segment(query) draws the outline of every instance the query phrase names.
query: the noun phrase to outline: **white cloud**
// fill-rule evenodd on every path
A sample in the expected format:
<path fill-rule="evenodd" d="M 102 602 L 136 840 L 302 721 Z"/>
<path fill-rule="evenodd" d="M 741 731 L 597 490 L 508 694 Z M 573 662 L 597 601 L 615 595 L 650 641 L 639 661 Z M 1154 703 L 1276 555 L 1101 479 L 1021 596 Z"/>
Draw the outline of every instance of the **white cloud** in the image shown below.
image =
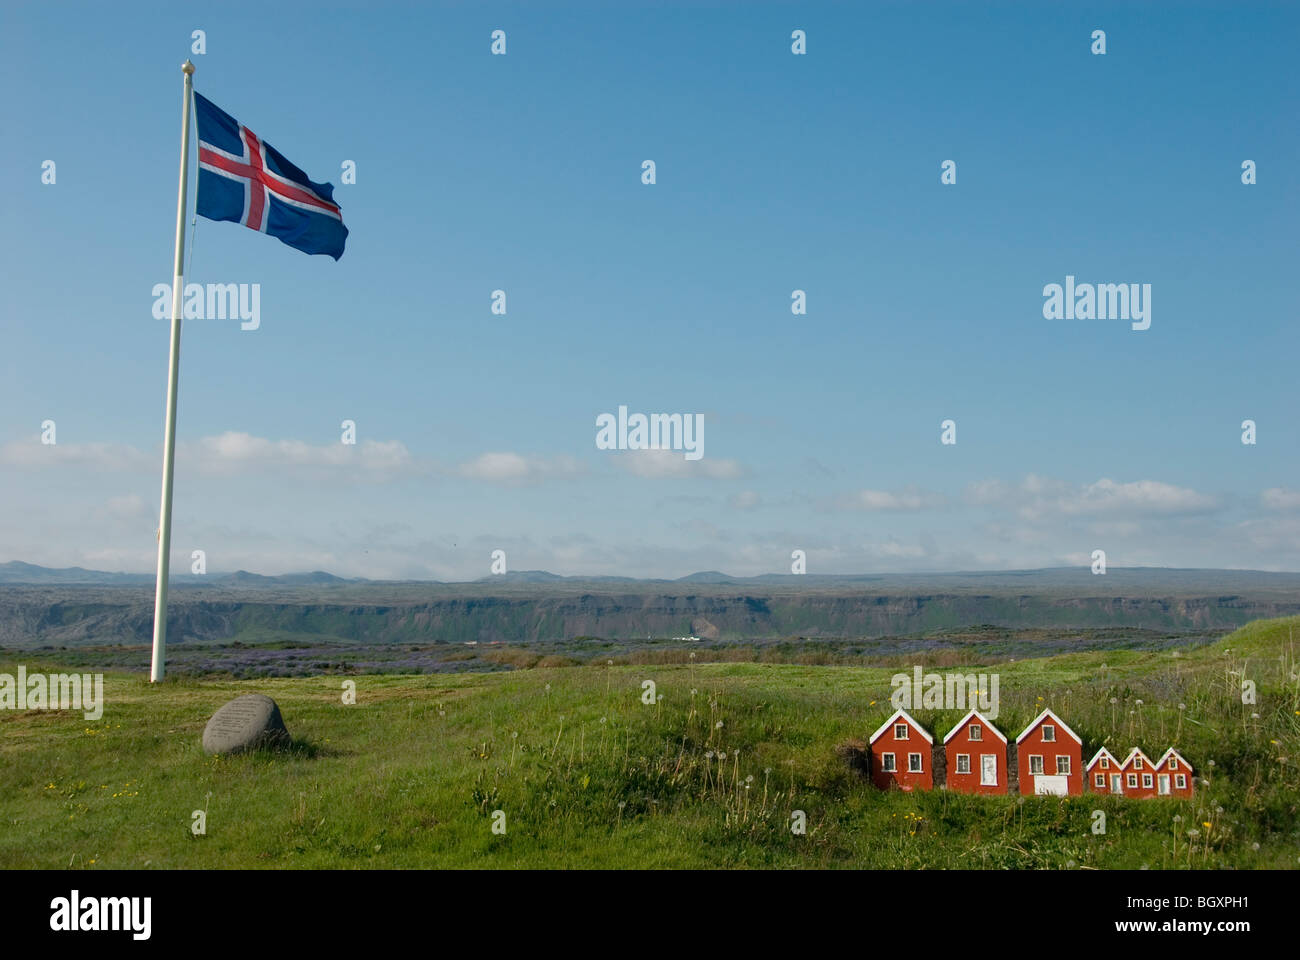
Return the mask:
<path fill-rule="evenodd" d="M 140 519 L 149 515 L 149 509 L 145 502 L 139 495 L 130 494 L 109 498 L 106 503 L 106 509 L 108 514 L 114 517 L 130 520 Z"/>
<path fill-rule="evenodd" d="M 1191 489 L 1151 480 L 1117 483 L 1107 478 L 1103 478 L 1079 491 L 1059 497 L 1059 506 L 1063 513 L 1089 515 L 1123 513 L 1201 513 L 1213 510 L 1218 506 L 1214 498 Z"/>
<path fill-rule="evenodd" d="M 1271 488 L 1262 492 L 1260 499 L 1263 506 L 1268 509 L 1278 511 L 1290 511 L 1300 509 L 1300 491 L 1291 490 L 1284 488 Z"/>
<path fill-rule="evenodd" d="M 455 473 L 466 478 L 513 484 L 531 483 L 555 476 L 570 476 L 582 472 L 581 464 L 573 458 L 565 456 L 550 457 L 528 456 L 510 452 L 488 452 L 455 467 Z"/>
<path fill-rule="evenodd" d="M 742 510 L 751 510 L 762 504 L 762 498 L 757 492 L 750 490 L 745 490 L 734 494 L 729 497 L 729 502 L 732 507 Z"/>
<path fill-rule="evenodd" d="M 826 506 L 834 510 L 858 510 L 878 512 L 910 512 L 941 508 L 946 505 L 946 499 L 943 495 L 908 487 L 899 492 L 869 489 L 865 489 L 837 496 L 826 502 Z"/>
<path fill-rule="evenodd" d="M 926 557 L 930 552 L 921 544 L 904 544 L 894 539 L 869 548 L 870 552 L 882 558 L 893 560 L 918 560 Z"/>
<path fill-rule="evenodd" d="M 616 465 L 630 474 L 645 478 L 704 477 L 714 479 L 728 479 L 740 476 L 744 471 L 735 460 L 702 458 L 694 461 L 686 460 L 683 452 L 667 450 L 632 450 L 621 451 L 614 455 Z"/>
<path fill-rule="evenodd" d="M 965 491 L 964 498 L 968 503 L 975 505 L 989 505 L 1003 502 L 1008 499 L 1008 489 L 1002 481 L 995 479 L 990 479 L 969 484 Z"/>
<path fill-rule="evenodd" d="M 413 457 L 402 442 L 365 440 L 355 445 L 336 443 L 315 445 L 296 440 L 272 440 L 237 431 L 229 431 L 177 445 L 177 462 L 196 461 L 207 470 L 229 472 L 266 467 L 300 466 L 313 467 L 357 467 L 374 472 L 389 472 L 409 468 L 413 463 Z M 98 443 L 44 445 L 34 441 L 29 443 L 12 442 L 0 448 L 0 464 L 19 468 L 70 467 L 107 471 L 129 471 L 161 474 L 161 452 L 147 452 L 126 444 Z"/>
<path fill-rule="evenodd" d="M 1101 520 L 1090 523 L 1088 527 L 1089 532 L 1096 536 L 1106 537 L 1127 538 L 1135 536 L 1140 533 L 1140 524 L 1130 520 Z"/>
<path fill-rule="evenodd" d="M 398 441 L 364 440 L 357 444 L 332 443 L 316 445 L 297 440 L 272 440 L 237 431 L 228 431 L 221 434 L 203 438 L 191 445 L 181 445 L 177 457 L 194 457 L 209 469 L 234 471 L 244 468 L 291 466 L 322 467 L 337 467 L 352 466 L 375 472 L 389 472 L 404 469 L 412 465 L 413 459 L 404 444 Z"/>
<path fill-rule="evenodd" d="M 1221 507 L 1215 498 L 1192 489 L 1154 480 L 1119 482 L 1105 478 L 1086 484 L 1074 484 L 1057 479 L 1029 473 L 1018 486 L 1007 485 L 998 480 L 988 480 L 968 485 L 964 494 L 965 501 L 971 505 L 1014 508 L 1022 519 L 1033 521 L 1052 516 L 1103 517 L 1210 513 Z"/>
<path fill-rule="evenodd" d="M 151 466 L 161 471 L 161 455 L 156 461 L 130 445 L 103 443 L 66 444 L 60 443 L 45 445 L 34 439 L 29 442 L 11 442 L 0 448 L 0 464 L 18 468 L 37 469 L 47 467 L 79 467 L 102 471 L 140 470 Z"/>

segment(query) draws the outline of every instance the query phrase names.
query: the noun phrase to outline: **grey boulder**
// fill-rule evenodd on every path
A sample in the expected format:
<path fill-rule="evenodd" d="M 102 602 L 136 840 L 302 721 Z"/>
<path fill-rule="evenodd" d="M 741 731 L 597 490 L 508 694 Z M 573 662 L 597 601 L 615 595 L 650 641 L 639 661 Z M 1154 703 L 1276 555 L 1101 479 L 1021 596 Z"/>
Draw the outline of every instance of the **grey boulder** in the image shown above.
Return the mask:
<path fill-rule="evenodd" d="M 223 705 L 210 719 L 203 732 L 202 747 L 206 754 L 231 754 L 264 748 L 289 746 L 290 737 L 277 704 L 272 698 L 259 694 L 247 694 L 239 697 Z"/>

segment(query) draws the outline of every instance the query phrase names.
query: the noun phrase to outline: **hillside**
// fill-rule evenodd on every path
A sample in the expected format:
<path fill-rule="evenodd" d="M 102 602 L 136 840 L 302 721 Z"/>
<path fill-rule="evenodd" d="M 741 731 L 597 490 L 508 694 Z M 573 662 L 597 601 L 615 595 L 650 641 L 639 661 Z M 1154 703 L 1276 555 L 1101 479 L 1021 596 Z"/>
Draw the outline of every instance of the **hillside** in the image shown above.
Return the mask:
<path fill-rule="evenodd" d="M 460 584 L 346 581 L 321 573 L 268 578 L 247 574 L 177 580 L 169 608 L 169 636 L 175 643 L 241 640 L 270 634 L 369 643 L 557 642 L 583 636 L 622 638 L 693 636 L 714 640 L 747 640 L 786 637 L 879 637 L 987 624 L 1010 628 L 1039 627 L 1078 628 L 1135 627 L 1162 630 L 1226 631 L 1252 620 L 1300 613 L 1300 574 L 1113 568 L 1105 577 L 1074 569 L 968 574 L 819 577 L 703 578 L 708 582 L 595 580 L 527 574 Z M 0 645 L 29 647 L 148 642 L 152 632 L 152 586 L 44 582 L 0 587 Z"/>
<path fill-rule="evenodd" d="M 107 709 L 98 723 L 61 713 L 0 713 L 0 758 L 7 786 L 0 798 L 0 868 L 550 867 L 1213 868 L 1297 867 L 1300 682 L 1296 659 L 1300 617 L 1251 624 L 1214 643 L 1193 649 L 1069 653 L 999 665 L 1002 699 L 999 727 L 1013 732 L 1047 705 L 1084 737 L 1084 757 L 1103 744 L 1118 752 L 1137 745 L 1154 754 L 1175 745 L 1196 768 L 1198 795 L 1182 799 L 968 797 L 949 793 L 882 793 L 863 781 L 845 759 L 889 713 L 889 670 L 757 663 L 591 666 L 470 675 L 356 677 L 357 705 L 342 704 L 338 676 L 246 682 L 187 679 L 152 687 L 138 675 L 106 676 Z M 297 743 L 291 753 L 212 758 L 199 751 L 200 732 L 213 710 L 235 695 L 257 691 L 275 696 Z M 917 711 L 919 721 L 941 732 L 960 716 L 950 711 Z M 191 835 L 191 810 L 207 810 L 207 835 Z M 1242 678 L 1257 685 L 1257 703 L 1241 703 Z M 648 707 L 641 699 L 646 680 L 663 696 Z M 807 834 L 788 829 L 796 810 L 806 814 Z M 494 810 L 506 817 L 506 834 L 490 831 Z M 1097 810 L 1105 814 L 1106 832 L 1093 833 Z"/>

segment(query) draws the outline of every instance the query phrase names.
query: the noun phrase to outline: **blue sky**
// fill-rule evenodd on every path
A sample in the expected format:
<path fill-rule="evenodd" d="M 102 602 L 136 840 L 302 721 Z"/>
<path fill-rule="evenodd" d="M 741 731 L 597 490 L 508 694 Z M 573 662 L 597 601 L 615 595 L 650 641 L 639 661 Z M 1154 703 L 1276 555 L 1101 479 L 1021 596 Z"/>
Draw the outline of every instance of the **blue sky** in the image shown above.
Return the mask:
<path fill-rule="evenodd" d="M 173 543 L 177 571 L 201 548 L 211 570 L 329 570 L 343 575 L 467 579 L 488 574 L 491 550 L 505 549 L 510 569 L 647 576 L 789 571 L 791 550 L 806 550 L 810 574 L 1078 565 L 1103 548 L 1110 564 L 1300 569 L 1300 453 L 1296 375 L 1297 74 L 1291 66 L 1300 8 L 1284 4 L 225 4 L 6 5 L 0 39 L 6 195 L 0 243 L 7 279 L 0 333 L 0 559 L 145 572 L 154 566 L 168 324 L 152 317 L 152 285 L 171 279 L 183 59 L 196 61 L 195 87 L 335 192 L 351 234 L 343 260 L 307 256 L 234 224 L 199 220 L 188 281 L 261 284 L 261 328 L 197 319 L 184 327 Z M 634 412 L 704 414 L 705 457 L 595 449 L 595 418 L 623 404 Z M 1126 320 L 1044 320 L 1042 288 L 1070 274 L 1082 282 L 1151 284 L 1152 327 L 1134 332 Z M 957 421 L 957 444 L 940 445 L 940 421 Z M 357 446 L 340 444 L 342 420 L 357 422 Z M 791 314 L 792 290 L 807 291 L 808 314 Z M 807 55 L 791 54 L 792 30 L 807 31 Z M 494 29 L 506 30 L 507 55 L 489 53 Z M 1241 444 L 1241 421 L 1258 423 L 1258 443 Z M 507 291 L 506 316 L 489 311 L 494 289 Z M 1106 30 L 1106 55 L 1090 53 L 1092 30 Z M 1241 161 L 1256 161 L 1258 183 L 1242 185 Z M 942 161 L 956 161 L 957 184 L 940 184 Z M 191 54 L 192 30 L 206 31 L 206 54 Z M 356 185 L 339 183 L 344 160 L 356 162 Z M 56 421 L 57 444 L 40 443 L 44 420 Z M 56 183 L 42 184 L 42 161 L 56 161 Z M 640 182 L 645 159 L 656 162 L 656 184 Z"/>

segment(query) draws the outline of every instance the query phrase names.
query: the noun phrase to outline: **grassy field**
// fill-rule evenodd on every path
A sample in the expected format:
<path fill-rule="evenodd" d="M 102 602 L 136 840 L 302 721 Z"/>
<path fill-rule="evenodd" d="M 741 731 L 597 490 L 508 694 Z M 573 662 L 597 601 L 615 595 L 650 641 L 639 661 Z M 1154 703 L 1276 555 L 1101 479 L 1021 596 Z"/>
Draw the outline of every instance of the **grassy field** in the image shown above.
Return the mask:
<path fill-rule="evenodd" d="M 950 793 L 881 793 L 860 777 L 843 755 L 888 717 L 891 669 L 752 663 L 677 663 L 521 669 L 504 673 L 355 677 L 357 704 L 343 704 L 343 676 L 238 681 L 185 678 L 152 688 L 141 674 L 106 674 L 104 717 L 93 723 L 71 712 L 0 712 L 0 868 L 463 867 L 726 868 L 1295 868 L 1300 866 L 1300 677 L 1296 657 L 1300 618 L 1252 622 L 1219 642 L 1185 650 L 1084 652 L 1001 663 L 1001 729 L 1013 735 L 1047 705 L 1083 736 L 1085 761 L 1103 743 L 1120 757 L 1137 744 L 1154 758 L 1174 744 L 1197 770 L 1194 799 L 968 797 Z M 288 753 L 207 758 L 199 747 L 207 718 L 226 700 L 249 691 L 275 697 L 296 742 Z M 941 737 L 962 712 L 920 710 L 915 717 Z M 61 672 L 58 662 L 26 659 L 28 672 Z M 206 835 L 191 834 L 192 812 L 206 808 Z M 1242 678 L 1256 684 L 1255 704 L 1242 704 Z M 790 831 L 794 810 L 806 814 L 806 835 Z M 1092 833 L 1095 809 L 1105 812 L 1106 833 Z M 655 683 L 655 704 L 643 703 L 643 682 Z M 493 833 L 494 811 L 504 812 L 505 833 Z"/>

